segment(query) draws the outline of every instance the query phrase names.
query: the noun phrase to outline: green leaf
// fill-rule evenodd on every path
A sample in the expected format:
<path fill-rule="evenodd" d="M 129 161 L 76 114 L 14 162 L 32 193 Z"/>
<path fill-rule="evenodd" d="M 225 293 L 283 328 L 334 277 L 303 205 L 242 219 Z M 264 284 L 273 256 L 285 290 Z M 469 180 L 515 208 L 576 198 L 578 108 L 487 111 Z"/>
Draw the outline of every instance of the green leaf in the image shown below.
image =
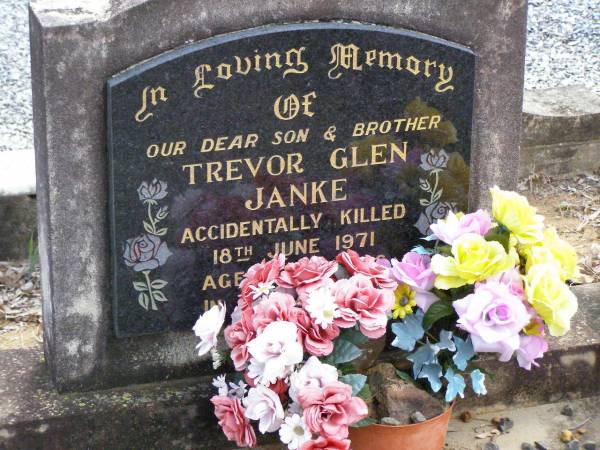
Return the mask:
<path fill-rule="evenodd" d="M 485 236 L 485 241 L 495 241 L 500 242 L 508 254 L 509 249 L 510 233 L 507 229 L 501 226 L 498 226 L 491 229 Z"/>
<path fill-rule="evenodd" d="M 443 301 L 438 301 L 430 306 L 425 315 L 423 319 L 423 326 L 426 330 L 430 328 L 434 323 L 443 318 L 454 314 L 454 309 L 451 302 Z"/>
<path fill-rule="evenodd" d="M 369 341 L 369 338 L 362 333 L 359 329 L 355 328 L 346 328 L 348 329 L 343 329 L 340 335 L 340 339 L 346 340 L 352 343 L 357 346 L 363 345 Z"/>
<path fill-rule="evenodd" d="M 358 392 L 356 396 L 362 399 L 366 402 L 370 402 L 373 396 L 368 383 L 365 383 L 362 389 Z"/>
<path fill-rule="evenodd" d="M 165 287 L 168 283 L 169 282 L 159 279 L 155 279 L 151 284 L 152 288 L 155 289 L 161 289 Z"/>
<path fill-rule="evenodd" d="M 377 421 L 376 420 L 369 417 L 366 418 L 361 420 L 349 426 L 356 428 L 364 427 L 367 426 L 372 425 L 377 423 Z"/>
<path fill-rule="evenodd" d="M 352 395 L 355 396 L 362 390 L 366 383 L 367 379 L 366 375 L 358 374 L 348 374 L 340 377 L 340 381 L 351 386 L 352 388 Z"/>
<path fill-rule="evenodd" d="M 143 292 L 148 290 L 146 283 L 137 281 L 134 281 L 133 284 L 134 289 L 139 292 Z"/>
<path fill-rule="evenodd" d="M 352 361 L 361 356 L 362 352 L 357 346 L 346 340 L 338 338 L 335 342 L 334 349 L 331 354 L 326 357 L 325 362 L 329 364 L 334 365 L 345 363 Z"/>
<path fill-rule="evenodd" d="M 343 363 L 337 365 L 338 372 L 342 375 L 345 375 L 355 373 L 356 371 L 354 364 L 350 363 Z"/>
<path fill-rule="evenodd" d="M 408 373 L 398 370 L 396 370 L 396 375 L 402 380 L 408 383 L 415 384 L 416 384 L 416 382 L 413 377 L 411 377 Z"/>
<path fill-rule="evenodd" d="M 148 295 L 144 293 L 140 293 L 138 297 L 138 302 L 144 309 L 148 310 L 149 302 L 149 297 Z"/>

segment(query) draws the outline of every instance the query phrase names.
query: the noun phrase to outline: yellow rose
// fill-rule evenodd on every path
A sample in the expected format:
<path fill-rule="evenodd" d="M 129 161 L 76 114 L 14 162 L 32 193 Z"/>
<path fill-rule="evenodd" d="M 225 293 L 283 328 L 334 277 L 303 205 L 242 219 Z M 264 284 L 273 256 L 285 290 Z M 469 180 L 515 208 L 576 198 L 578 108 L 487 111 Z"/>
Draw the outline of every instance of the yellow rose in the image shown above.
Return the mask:
<path fill-rule="evenodd" d="M 563 336 L 570 328 L 570 321 L 577 310 L 577 299 L 566 284 L 561 281 L 556 265 L 552 264 L 540 264 L 531 266 L 525 277 L 526 296 L 529 302 L 548 327 L 549 331 L 552 336 Z"/>
<path fill-rule="evenodd" d="M 577 266 L 577 255 L 575 249 L 567 242 L 561 239 L 558 235 L 555 228 L 549 227 L 544 230 L 544 236 L 543 241 L 539 244 L 525 247 L 522 252 L 526 258 L 526 271 L 532 266 L 540 264 L 555 264 L 559 270 L 560 276 L 562 281 L 571 280 L 577 280 L 579 273 Z"/>
<path fill-rule="evenodd" d="M 518 258 L 514 250 L 507 254 L 500 242 L 492 241 L 488 242 L 482 236 L 475 234 L 465 234 L 454 241 L 451 251 L 453 256 L 447 257 L 440 255 L 434 255 L 431 261 L 431 267 L 436 276 L 435 287 L 439 289 L 450 289 L 481 281 L 493 275 L 506 270 L 516 265 Z"/>
<path fill-rule="evenodd" d="M 537 210 L 529 204 L 526 198 L 521 195 L 514 192 L 501 190 L 497 187 L 491 188 L 492 204 L 492 214 L 495 220 L 509 230 L 515 237 L 520 244 L 534 244 L 542 240 L 543 232 L 543 217 L 537 214 Z"/>

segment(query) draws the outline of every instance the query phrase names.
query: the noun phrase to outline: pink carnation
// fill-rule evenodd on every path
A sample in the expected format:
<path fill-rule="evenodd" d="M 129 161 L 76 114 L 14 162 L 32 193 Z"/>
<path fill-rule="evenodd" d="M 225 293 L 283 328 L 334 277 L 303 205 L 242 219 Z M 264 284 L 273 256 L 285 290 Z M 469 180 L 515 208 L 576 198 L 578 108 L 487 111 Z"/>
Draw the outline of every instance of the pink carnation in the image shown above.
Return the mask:
<path fill-rule="evenodd" d="M 239 399 L 225 396 L 214 396 L 210 399 L 215 408 L 215 414 L 224 433 L 228 440 L 235 441 L 238 447 L 256 447 L 256 438 L 254 430 L 245 416 L 245 411 Z"/>
<path fill-rule="evenodd" d="M 259 333 L 270 323 L 279 320 L 288 321 L 292 321 L 293 310 L 295 305 L 295 299 L 291 295 L 278 292 L 274 292 L 267 298 L 263 300 L 254 307 L 253 326 L 257 333 Z"/>
<path fill-rule="evenodd" d="M 364 401 L 357 397 L 352 397 L 352 388 L 348 385 L 337 380 L 323 387 L 306 386 L 298 394 L 298 401 L 304 410 L 303 417 L 306 424 L 311 432 L 320 434 L 325 437 L 348 438 L 348 426 L 368 416 L 368 408 Z"/>
<path fill-rule="evenodd" d="M 245 314 L 243 313 L 239 321 L 225 328 L 224 333 L 225 339 L 228 345 L 232 350 L 231 355 L 235 368 L 239 371 L 244 370 L 250 357 L 246 344 L 256 337 L 256 333 L 251 323 L 251 315 Z"/>
<path fill-rule="evenodd" d="M 414 252 L 408 252 L 403 257 L 401 262 L 394 258 L 391 262 L 392 266 L 391 272 L 395 279 L 400 282 L 412 287 L 415 292 L 415 300 L 417 304 L 422 310 L 426 312 L 432 304 L 439 300 L 437 296 L 429 291 L 433 288 L 436 276 L 430 267 L 431 259 L 430 255 L 424 255 Z"/>
<path fill-rule="evenodd" d="M 473 213 L 463 215 L 460 218 L 451 211 L 446 218 L 430 225 L 431 230 L 438 239 L 450 245 L 458 238 L 465 234 L 472 233 L 484 236 L 492 227 L 492 220 L 488 212 L 481 209 Z"/>
<path fill-rule="evenodd" d="M 351 441 L 348 439 L 339 439 L 332 437 L 325 437 L 321 436 L 316 439 L 305 442 L 299 450 L 315 450 L 319 449 L 330 450 L 350 450 Z"/>
<path fill-rule="evenodd" d="M 285 259 L 284 255 L 280 254 L 274 256 L 271 260 L 267 261 L 263 259 L 262 262 L 255 264 L 249 268 L 240 284 L 240 305 L 243 309 L 251 306 L 253 302 L 254 290 L 256 288 L 262 283 L 274 282 L 278 277 L 285 263 Z"/>
<path fill-rule="evenodd" d="M 333 350 L 334 346 L 332 341 L 339 336 L 340 331 L 337 325 L 332 324 L 325 328 L 315 324 L 306 311 L 302 309 L 296 308 L 292 321 L 297 325 L 300 332 L 300 340 L 306 352 L 315 356 L 328 356 Z"/>
<path fill-rule="evenodd" d="M 334 261 L 329 261 L 323 257 L 319 256 L 311 256 L 310 258 L 304 257 L 294 263 L 288 263 L 284 268 L 277 282 L 282 288 L 295 288 L 300 296 L 308 291 L 319 287 L 337 271 L 337 263 Z"/>
<path fill-rule="evenodd" d="M 353 250 L 350 249 L 345 252 L 339 254 L 336 259 L 339 263 L 343 265 L 350 275 L 361 274 L 369 278 L 373 283 L 377 287 L 388 289 L 395 289 L 397 284 L 390 275 L 388 267 L 379 263 L 377 259 L 368 255 L 361 257 Z"/>
<path fill-rule="evenodd" d="M 541 358 L 548 349 L 548 344 L 544 337 L 533 335 L 528 336 L 526 335 L 520 335 L 520 347 L 516 350 L 517 359 L 519 366 L 527 370 L 531 370 L 532 364 L 539 367 L 539 364 L 535 362 L 535 359 Z"/>
<path fill-rule="evenodd" d="M 459 316 L 457 323 L 459 327 L 471 334 L 474 350 L 478 352 L 496 352 L 500 354 L 499 361 L 508 361 L 516 350 L 520 347 L 519 332 L 530 323 L 531 316 L 522 300 L 511 293 L 506 285 L 496 282 L 489 282 L 482 284 L 476 284 L 474 293 L 454 302 L 453 306 Z"/>
<path fill-rule="evenodd" d="M 394 303 L 393 291 L 389 289 L 376 289 L 369 278 L 361 274 L 357 274 L 348 279 L 339 280 L 334 287 L 334 296 L 339 308 L 340 317 L 335 320 L 336 325 L 345 328 L 352 327 L 358 320 L 362 334 L 373 339 L 381 337 L 385 334 L 387 323 L 387 317 Z"/>

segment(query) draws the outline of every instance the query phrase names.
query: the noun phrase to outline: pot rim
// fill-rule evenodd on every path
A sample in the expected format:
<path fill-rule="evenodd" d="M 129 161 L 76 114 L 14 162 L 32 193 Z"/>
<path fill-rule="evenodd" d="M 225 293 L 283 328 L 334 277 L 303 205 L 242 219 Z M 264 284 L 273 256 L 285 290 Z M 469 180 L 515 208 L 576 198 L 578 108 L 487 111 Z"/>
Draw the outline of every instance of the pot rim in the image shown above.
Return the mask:
<path fill-rule="evenodd" d="M 452 414 L 452 411 L 456 403 L 456 400 L 453 400 L 451 404 L 447 407 L 445 411 L 438 415 L 419 423 L 409 424 L 395 425 L 379 424 L 379 423 L 368 425 L 364 427 L 354 427 L 354 429 L 369 428 L 369 427 L 378 428 L 408 428 L 422 426 L 434 421 L 439 420 L 439 418 L 447 414 Z"/>

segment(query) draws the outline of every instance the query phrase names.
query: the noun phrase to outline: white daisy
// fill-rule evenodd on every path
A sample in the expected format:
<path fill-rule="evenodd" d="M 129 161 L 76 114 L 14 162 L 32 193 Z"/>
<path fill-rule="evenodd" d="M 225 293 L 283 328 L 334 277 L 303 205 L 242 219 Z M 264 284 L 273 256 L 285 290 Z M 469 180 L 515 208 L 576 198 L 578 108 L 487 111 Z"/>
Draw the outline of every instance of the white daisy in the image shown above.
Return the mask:
<path fill-rule="evenodd" d="M 310 292 L 306 301 L 305 309 L 315 321 L 315 323 L 323 328 L 326 328 L 333 323 L 334 319 L 339 316 L 338 306 L 329 288 L 325 287 L 321 287 Z"/>
<path fill-rule="evenodd" d="M 256 286 L 251 286 L 251 290 L 253 291 L 253 300 L 256 300 L 264 296 L 268 296 L 270 293 L 274 288 L 274 281 L 270 281 L 268 282 L 261 282 Z"/>
<path fill-rule="evenodd" d="M 286 417 L 279 430 L 280 439 L 282 443 L 287 444 L 289 450 L 293 450 L 300 449 L 304 443 L 310 440 L 312 436 L 303 419 L 300 415 L 294 413 L 294 415 Z"/>

